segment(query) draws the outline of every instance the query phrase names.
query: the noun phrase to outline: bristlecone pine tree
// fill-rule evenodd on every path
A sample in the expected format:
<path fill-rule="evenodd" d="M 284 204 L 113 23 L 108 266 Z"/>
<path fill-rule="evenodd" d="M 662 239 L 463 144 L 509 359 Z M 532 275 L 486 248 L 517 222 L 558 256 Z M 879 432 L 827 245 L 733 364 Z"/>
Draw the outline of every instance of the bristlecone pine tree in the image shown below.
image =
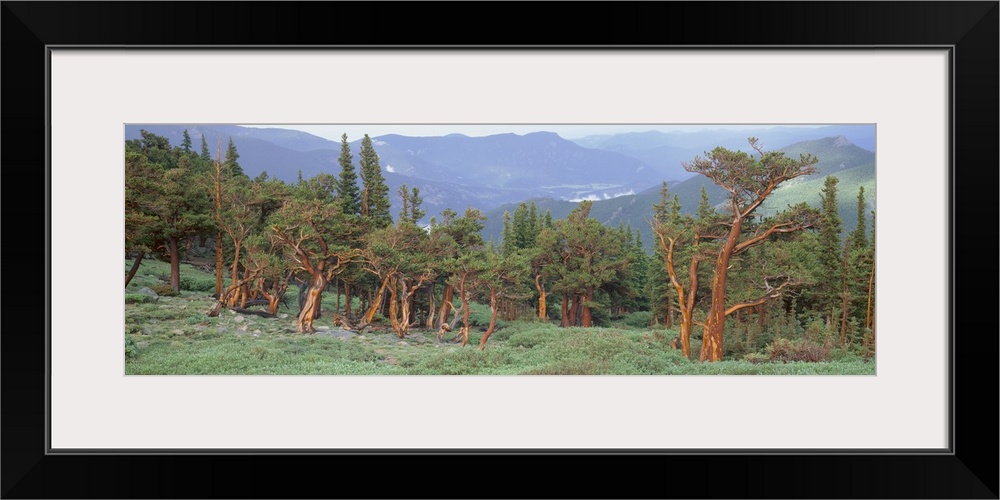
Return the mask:
<path fill-rule="evenodd" d="M 774 235 L 799 231 L 817 224 L 818 214 L 803 204 L 774 218 L 767 224 L 760 224 L 750 235 L 743 232 L 744 224 L 780 184 L 791 179 L 816 172 L 817 159 L 811 155 L 802 155 L 797 159 L 787 158 L 783 152 L 764 150 L 756 138 L 748 138 L 749 143 L 756 155 L 720 147 L 683 165 L 686 170 L 706 176 L 730 193 L 726 205 L 729 212 L 728 229 L 722 240 L 715 262 L 712 282 L 711 301 L 704 328 L 703 341 L 699 360 L 712 362 L 721 360 L 723 355 L 723 332 L 726 317 L 741 309 L 761 304 L 775 294 L 786 284 L 765 283 L 766 289 L 762 299 L 726 306 L 727 273 L 730 267 L 730 259 L 763 242 Z"/>

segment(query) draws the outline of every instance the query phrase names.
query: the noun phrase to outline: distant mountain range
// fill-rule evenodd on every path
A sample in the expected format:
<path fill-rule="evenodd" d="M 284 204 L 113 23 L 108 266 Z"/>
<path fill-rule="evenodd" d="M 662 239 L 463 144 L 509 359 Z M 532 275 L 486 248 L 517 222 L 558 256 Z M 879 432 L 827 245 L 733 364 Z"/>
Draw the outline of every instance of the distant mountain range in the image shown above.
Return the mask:
<path fill-rule="evenodd" d="M 875 200 L 875 152 L 853 145 L 844 135 L 796 143 L 780 149 L 790 156 L 811 153 L 818 158 L 817 173 L 797 178 L 782 184 L 761 207 L 760 213 L 770 215 L 792 204 L 803 202 L 818 207 L 825 177 L 832 174 L 839 178 L 838 189 L 839 214 L 842 220 L 845 234 L 857 226 L 857 196 L 859 187 L 864 186 L 870 212 Z M 633 195 L 607 200 L 595 201 L 590 215 L 607 225 L 614 226 L 623 223 L 640 232 L 648 248 L 652 247 L 652 234 L 649 224 L 652 205 L 659 202 L 659 185 Z M 667 183 L 670 196 L 677 195 L 684 213 L 694 213 L 700 201 L 702 186 L 706 188 L 711 204 L 718 206 L 726 200 L 728 193 L 706 177 L 698 175 L 678 183 Z M 488 222 L 483 234 L 486 239 L 493 237 L 498 240 L 502 231 L 503 211 L 515 211 L 517 203 L 500 206 L 487 212 Z M 539 199 L 534 201 L 541 214 L 550 209 L 554 218 L 564 218 L 578 204 L 548 199 Z M 733 149 L 749 150 L 749 146 L 744 138 L 744 145 Z"/>
<path fill-rule="evenodd" d="M 705 151 L 720 146 L 730 149 L 746 149 L 748 137 L 758 137 L 767 150 L 799 142 L 838 136 L 843 136 L 859 148 L 875 151 L 875 125 L 831 125 L 818 127 L 797 126 L 748 127 L 743 129 L 725 128 L 708 129 L 692 132 L 679 131 L 671 132 L 651 131 L 589 136 L 573 140 L 584 147 L 616 152 L 642 161 L 663 172 L 666 180 L 681 180 L 695 175 L 683 169 L 681 162 L 690 160 L 696 155 L 703 155 Z"/>
<path fill-rule="evenodd" d="M 523 135 L 507 134 L 477 137 L 454 134 L 441 137 L 410 137 L 390 134 L 371 138 L 393 196 L 400 184 L 421 188 L 429 217 L 449 207 L 460 211 L 469 206 L 486 210 L 505 203 L 538 197 L 572 200 L 588 198 L 603 199 L 635 193 L 659 182 L 663 173 L 634 158 L 601 149 L 588 149 L 550 132 L 540 132 Z M 306 179 L 322 172 L 339 173 L 340 143 L 301 132 L 273 128 L 253 128 L 228 125 L 135 125 L 126 127 L 126 139 L 139 138 L 141 128 L 168 138 L 172 145 L 179 145 L 186 129 L 192 139 L 194 149 L 200 151 L 201 137 L 205 138 L 214 157 L 221 138 L 223 151 L 231 137 L 236 146 L 243 171 L 253 178 L 263 172 L 287 182 L 295 182 L 300 170 Z M 360 137 L 350 142 L 356 166 L 359 158 Z"/>
<path fill-rule="evenodd" d="M 652 205 L 658 201 L 660 182 L 669 181 L 671 194 L 677 193 L 685 212 L 695 210 L 704 184 L 714 205 L 722 202 L 726 193 L 706 178 L 686 172 L 680 164 L 717 146 L 748 150 L 747 137 L 757 136 L 767 150 L 782 146 L 788 154 L 811 153 L 820 158 L 819 174 L 794 180 L 779 188 L 763 208 L 769 213 L 801 200 L 817 206 L 823 177 L 833 172 L 840 177 L 839 200 L 847 231 L 855 225 L 857 188 L 864 184 L 870 203 L 874 203 L 875 159 L 875 126 L 835 126 L 817 127 L 765 127 L 740 130 L 723 129 L 692 132 L 640 132 L 588 137 L 571 141 L 551 132 L 470 137 L 459 134 L 429 137 L 412 137 L 393 134 L 371 137 L 391 193 L 394 217 L 400 206 L 395 192 L 401 184 L 420 188 L 427 214 L 425 222 L 448 207 L 460 212 L 469 206 L 481 209 L 488 217 L 485 237 L 499 239 L 504 209 L 513 212 L 519 202 L 533 199 L 542 214 L 548 208 L 557 219 L 566 216 L 582 198 L 596 200 L 591 215 L 611 226 L 623 222 L 640 231 L 650 245 L 652 240 L 647 221 Z M 214 158 L 219 140 L 223 151 L 231 137 L 239 154 L 239 163 L 251 178 L 263 173 L 294 183 L 300 170 L 305 179 L 322 172 L 338 174 L 340 143 L 295 130 L 224 125 L 198 124 L 190 125 L 127 125 L 125 139 L 140 138 L 140 128 L 168 138 L 173 146 L 181 145 L 184 129 L 191 135 L 194 150 L 199 151 L 203 134 Z M 357 166 L 360 138 L 352 138 L 351 146 Z"/>

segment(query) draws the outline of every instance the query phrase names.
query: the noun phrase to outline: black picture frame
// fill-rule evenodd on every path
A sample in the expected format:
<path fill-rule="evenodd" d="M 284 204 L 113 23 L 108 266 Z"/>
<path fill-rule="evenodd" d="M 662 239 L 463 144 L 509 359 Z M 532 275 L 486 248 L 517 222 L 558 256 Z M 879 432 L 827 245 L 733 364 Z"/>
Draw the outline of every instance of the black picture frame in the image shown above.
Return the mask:
<path fill-rule="evenodd" d="M 5 297 L 8 328 L 2 338 L 2 494 L 4 498 L 375 497 L 505 497 L 920 498 L 998 498 L 996 375 L 996 314 L 976 311 L 979 298 L 996 305 L 995 233 L 988 227 L 997 208 L 998 87 L 1000 3 L 992 2 L 726 2 L 554 3 L 543 10 L 535 3 L 420 3 L 218 2 L 2 2 L 3 130 L 2 166 L 7 166 L 8 186 L 47 186 L 47 46 L 181 46 L 220 47 L 382 45 L 484 46 L 515 45 L 748 47 L 951 47 L 953 152 L 951 176 L 952 352 L 952 453 L 923 454 L 697 453 L 680 455 L 493 453 L 312 455 L 306 454 L 47 454 L 46 344 L 39 319 L 48 314 L 49 268 L 48 198 L 40 187 L 8 205 L 7 261 L 32 274 L 13 278 L 34 291 L 40 269 L 45 269 L 45 309 L 38 294 L 20 290 Z M 557 461 L 573 473 L 566 477 L 551 466 Z M 319 466 L 330 475 L 305 472 Z M 469 431 L 476 429 L 474 416 L 468 416 Z"/>

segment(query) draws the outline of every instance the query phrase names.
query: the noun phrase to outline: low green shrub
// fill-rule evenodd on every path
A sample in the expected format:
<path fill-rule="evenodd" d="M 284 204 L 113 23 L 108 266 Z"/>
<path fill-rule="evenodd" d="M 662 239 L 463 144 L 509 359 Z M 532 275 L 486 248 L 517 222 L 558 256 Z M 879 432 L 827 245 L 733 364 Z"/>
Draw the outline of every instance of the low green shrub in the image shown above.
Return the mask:
<path fill-rule="evenodd" d="M 622 323 L 630 327 L 646 329 L 652 324 L 652 313 L 649 311 L 638 311 L 625 315 L 622 319 Z"/>
<path fill-rule="evenodd" d="M 206 292 L 209 291 L 214 291 L 216 285 L 214 277 L 210 277 L 205 275 L 186 275 L 182 274 L 179 283 L 181 290 Z"/>
<path fill-rule="evenodd" d="M 179 294 L 173 291 L 172 287 L 168 284 L 155 284 L 150 287 L 157 295 L 162 296 L 176 296 Z"/>
<path fill-rule="evenodd" d="M 779 339 L 767 346 L 766 350 L 768 358 L 773 362 L 794 362 L 798 361 L 807 362 L 816 362 L 827 361 L 830 356 L 830 349 L 811 340 L 805 339 L 793 341 L 786 339 Z"/>
<path fill-rule="evenodd" d="M 743 360 L 748 362 L 754 364 L 766 363 L 771 361 L 770 356 L 766 354 L 756 352 L 752 352 L 747 354 L 743 357 Z"/>
<path fill-rule="evenodd" d="M 152 297 L 144 294 L 134 293 L 126 293 L 124 297 L 124 304 L 142 304 L 151 303 L 155 300 Z"/>
<path fill-rule="evenodd" d="M 124 342 L 124 351 L 126 360 L 131 360 L 137 358 L 139 353 L 139 350 L 137 345 L 133 338 L 129 335 L 126 335 Z"/>

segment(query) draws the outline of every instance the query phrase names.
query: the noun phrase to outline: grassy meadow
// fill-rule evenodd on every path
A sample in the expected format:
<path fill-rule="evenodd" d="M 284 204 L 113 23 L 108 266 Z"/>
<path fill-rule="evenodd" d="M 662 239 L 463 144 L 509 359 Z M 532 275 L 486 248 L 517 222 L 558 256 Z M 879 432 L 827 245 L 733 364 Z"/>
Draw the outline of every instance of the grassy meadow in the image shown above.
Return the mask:
<path fill-rule="evenodd" d="M 484 351 L 476 348 L 489 320 L 488 306 L 472 304 L 469 344 L 461 348 L 451 333 L 439 344 L 433 332 L 414 328 L 405 340 L 379 325 L 359 333 L 331 325 L 336 299 L 333 293 L 324 293 L 323 310 L 326 314 L 315 322 L 319 331 L 313 335 L 295 334 L 296 288 L 292 285 L 276 318 L 266 318 L 223 310 L 218 317 L 206 316 L 213 304 L 214 276 L 187 263 L 181 266 L 181 291 L 176 297 L 162 294 L 155 300 L 137 292 L 145 286 L 159 292 L 168 292 L 168 264 L 147 258 L 125 292 L 124 358 L 126 375 L 136 375 L 875 375 L 875 364 L 846 351 L 833 350 L 824 362 L 775 361 L 756 353 L 716 363 L 701 363 L 685 359 L 678 350 L 670 348 L 670 340 L 677 336 L 676 330 L 647 328 L 640 317 L 621 317 L 602 328 L 560 328 L 557 323 L 536 321 L 499 322 Z M 696 358 L 700 342 L 694 339 L 691 346 Z"/>

